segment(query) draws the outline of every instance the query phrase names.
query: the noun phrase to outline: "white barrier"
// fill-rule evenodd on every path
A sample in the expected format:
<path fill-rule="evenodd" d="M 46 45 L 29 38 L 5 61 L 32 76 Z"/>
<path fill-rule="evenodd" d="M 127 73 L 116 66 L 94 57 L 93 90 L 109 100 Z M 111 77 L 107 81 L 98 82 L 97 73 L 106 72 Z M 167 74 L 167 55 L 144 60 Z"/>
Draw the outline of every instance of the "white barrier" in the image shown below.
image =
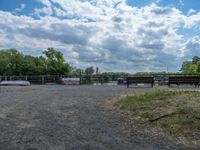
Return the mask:
<path fill-rule="evenodd" d="M 16 81 L 12 80 L 13 81 L 2 81 L 0 84 L 0 85 L 4 86 L 5 85 L 14 85 L 25 86 L 29 86 L 30 84 L 30 82 L 29 81 L 25 81 L 17 80 Z"/>

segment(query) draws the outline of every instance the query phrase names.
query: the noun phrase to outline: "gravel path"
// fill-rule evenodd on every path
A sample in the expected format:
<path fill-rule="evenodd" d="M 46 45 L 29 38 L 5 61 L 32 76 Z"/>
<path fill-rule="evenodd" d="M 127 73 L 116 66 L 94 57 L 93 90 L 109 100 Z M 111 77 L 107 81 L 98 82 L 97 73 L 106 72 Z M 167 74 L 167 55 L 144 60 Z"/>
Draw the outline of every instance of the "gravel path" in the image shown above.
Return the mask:
<path fill-rule="evenodd" d="M 13 87 L 1 87 L 0 100 L 0 150 L 80 150 L 126 150 L 134 150 L 132 149 L 140 150 L 147 149 L 145 150 L 185 149 L 171 140 L 167 140 L 166 138 L 158 136 L 150 136 L 142 130 L 131 136 L 122 131 L 124 121 L 109 108 L 104 106 L 108 101 L 127 93 L 140 92 L 151 89 L 128 89 L 123 86 L 68 86 L 50 85 L 48 86 Z"/>

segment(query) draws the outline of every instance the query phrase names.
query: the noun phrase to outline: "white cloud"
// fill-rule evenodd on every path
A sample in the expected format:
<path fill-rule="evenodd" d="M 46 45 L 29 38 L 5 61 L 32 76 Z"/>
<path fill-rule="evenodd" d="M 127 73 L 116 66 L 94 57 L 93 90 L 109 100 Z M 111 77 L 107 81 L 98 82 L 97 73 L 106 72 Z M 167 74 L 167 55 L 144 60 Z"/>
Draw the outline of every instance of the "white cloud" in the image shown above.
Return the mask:
<path fill-rule="evenodd" d="M 37 0 L 46 6 L 49 7 L 53 6 L 52 5 L 50 1 L 51 0 Z"/>
<path fill-rule="evenodd" d="M 40 0 L 44 7 L 35 9 L 35 13 L 40 19 L 35 19 L 29 16 L 17 16 L 7 12 L 0 11 L 0 39 L 4 41 L 0 43 L 0 48 L 6 48 L 15 47 L 24 50 L 28 49 L 33 50 L 43 49 L 49 47 L 53 47 L 62 50 L 67 60 L 72 62 L 79 67 L 90 65 L 99 66 L 101 69 L 109 71 L 128 71 L 132 72 L 141 71 L 161 71 L 166 70 L 166 64 L 175 69 L 181 63 L 181 59 L 188 55 L 188 50 L 187 45 L 192 45 L 190 40 L 185 43 L 182 42 L 184 37 L 176 32 L 181 28 L 191 28 L 200 24 L 199 13 L 191 13 L 187 16 L 183 15 L 181 11 L 175 8 L 165 7 L 161 7 L 153 4 L 139 8 L 137 7 L 132 7 L 126 4 L 125 0 L 73 0 L 69 1 L 63 0 Z M 176 65 L 173 63 L 177 61 Z"/>
<path fill-rule="evenodd" d="M 194 56 L 200 56 L 200 37 L 198 36 L 196 36 L 190 39 L 186 42 L 184 47 L 185 57 L 188 59 L 190 59 Z"/>
<path fill-rule="evenodd" d="M 26 8 L 26 5 L 25 4 L 21 4 L 20 7 L 15 9 L 16 12 L 19 12 Z"/>
<path fill-rule="evenodd" d="M 185 28 L 199 27 L 197 28 L 199 28 L 200 24 L 200 12 L 199 12 L 192 14 L 187 17 L 185 17 Z"/>
<path fill-rule="evenodd" d="M 189 16 L 197 12 L 195 11 L 197 10 L 191 9 L 189 9 L 189 10 L 187 14 Z"/>
<path fill-rule="evenodd" d="M 184 6 L 184 4 L 183 0 L 179 0 L 180 5 Z"/>
<path fill-rule="evenodd" d="M 40 17 L 42 15 L 40 14 L 51 15 L 53 14 L 53 11 L 51 7 L 44 7 L 42 8 L 35 8 L 34 11 L 35 11 L 34 14 Z"/>

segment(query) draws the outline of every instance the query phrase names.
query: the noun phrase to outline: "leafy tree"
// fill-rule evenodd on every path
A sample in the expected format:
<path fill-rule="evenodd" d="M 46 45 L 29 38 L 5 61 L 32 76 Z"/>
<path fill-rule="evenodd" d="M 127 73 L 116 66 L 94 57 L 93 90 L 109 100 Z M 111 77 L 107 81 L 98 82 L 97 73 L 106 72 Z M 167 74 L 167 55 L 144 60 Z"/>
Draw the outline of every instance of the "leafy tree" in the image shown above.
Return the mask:
<path fill-rule="evenodd" d="M 99 69 L 100 68 L 96 67 L 96 75 L 100 74 L 99 73 Z"/>
<path fill-rule="evenodd" d="M 92 77 L 94 73 L 94 69 L 91 65 L 91 67 L 89 67 L 85 69 L 86 79 L 89 83 L 90 82 L 92 81 Z"/>
<path fill-rule="evenodd" d="M 1 75 L 5 75 L 9 74 L 10 70 L 9 69 L 9 54 L 6 50 L 2 50 L 1 52 L 0 50 L 0 73 Z"/>
<path fill-rule="evenodd" d="M 43 52 L 44 56 L 41 56 L 37 57 L 29 55 L 25 55 L 17 50 L 15 49 L 0 50 L 0 75 L 47 75 L 45 74 L 54 75 L 68 75 L 71 71 L 71 66 L 67 63 L 66 63 L 62 53 L 53 49 L 54 48 L 48 48 L 47 50 Z"/>
<path fill-rule="evenodd" d="M 1 66 L 1 74 L 8 75 L 21 75 L 22 73 L 22 64 L 24 55 L 15 49 L 9 49 L 7 50 L 2 50 L 0 54 L 1 62 L 0 60 Z"/>
<path fill-rule="evenodd" d="M 181 69 L 182 73 L 187 74 L 194 74 L 198 73 L 197 70 L 197 65 L 192 63 L 192 61 L 186 61 L 184 62 L 183 63 Z"/>
<path fill-rule="evenodd" d="M 200 73 L 200 61 L 198 61 L 196 65 L 197 66 L 196 70 L 197 68 L 197 73 Z"/>
<path fill-rule="evenodd" d="M 87 75 L 92 76 L 94 72 L 94 68 L 92 66 L 85 69 L 86 76 Z"/>
<path fill-rule="evenodd" d="M 65 60 L 62 53 L 59 51 L 57 51 L 52 48 L 48 48 L 47 50 L 42 53 L 45 55 L 46 61 L 45 59 L 46 67 L 47 74 L 56 75 L 69 75 L 70 71 L 70 65 L 67 63 L 65 63 Z"/>
<path fill-rule="evenodd" d="M 195 55 L 192 59 L 192 64 L 197 64 L 198 62 L 199 60 L 200 62 L 200 57 L 196 56 Z"/>
<path fill-rule="evenodd" d="M 80 69 L 72 68 L 71 76 L 74 77 L 80 77 L 82 73 L 82 70 Z"/>

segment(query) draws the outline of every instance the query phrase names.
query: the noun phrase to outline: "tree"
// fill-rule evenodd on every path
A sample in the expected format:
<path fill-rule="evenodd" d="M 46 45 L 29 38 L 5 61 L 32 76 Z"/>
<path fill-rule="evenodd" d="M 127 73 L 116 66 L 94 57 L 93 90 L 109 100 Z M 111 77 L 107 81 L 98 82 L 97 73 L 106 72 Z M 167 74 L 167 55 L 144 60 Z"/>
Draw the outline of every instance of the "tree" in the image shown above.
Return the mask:
<path fill-rule="evenodd" d="M 22 73 L 22 64 L 24 55 L 15 49 L 8 49 L 6 50 L 2 50 L 0 53 L 1 62 L 0 60 L 1 69 L 0 70 L 2 75 L 21 75 Z"/>
<path fill-rule="evenodd" d="M 195 55 L 192 59 L 192 64 L 197 64 L 198 61 L 200 61 L 200 57 L 196 56 Z"/>
<path fill-rule="evenodd" d="M 87 75 L 92 76 L 94 72 L 94 68 L 92 66 L 85 69 L 86 76 Z"/>
<path fill-rule="evenodd" d="M 71 76 L 74 77 L 81 77 L 82 70 L 80 69 L 72 68 Z"/>
<path fill-rule="evenodd" d="M 5 75 L 9 74 L 10 70 L 9 69 L 9 65 L 8 67 L 9 63 L 9 53 L 7 51 L 3 50 L 1 51 L 0 52 L 0 73 L 1 75 Z"/>
<path fill-rule="evenodd" d="M 182 73 L 187 74 L 196 74 L 197 72 L 197 65 L 192 63 L 191 61 L 187 61 L 183 62 L 181 69 Z"/>
<path fill-rule="evenodd" d="M 96 75 L 100 74 L 99 73 L 99 69 L 100 68 L 96 67 Z"/>
<path fill-rule="evenodd" d="M 53 48 L 49 48 L 42 53 L 45 55 L 45 59 L 46 67 L 47 74 L 56 75 L 69 75 L 70 71 L 70 65 L 67 63 L 65 63 L 65 60 L 62 53 L 60 51 L 54 50 Z"/>
<path fill-rule="evenodd" d="M 200 59 L 197 63 L 197 73 L 200 73 Z"/>
<path fill-rule="evenodd" d="M 94 68 L 92 67 L 93 66 L 89 67 L 85 69 L 86 79 L 89 83 L 90 82 L 92 81 L 92 76 L 94 72 Z"/>
<path fill-rule="evenodd" d="M 0 75 L 47 75 L 45 74 L 54 75 L 69 75 L 71 71 L 72 66 L 71 68 L 70 64 L 66 63 L 62 53 L 53 49 L 54 48 L 48 48 L 47 50 L 43 52 L 44 56 L 41 56 L 37 57 L 29 55 L 25 55 L 17 50 L 15 49 L 0 50 Z"/>
<path fill-rule="evenodd" d="M 35 74 L 36 69 L 35 66 L 34 61 L 34 57 L 29 55 L 26 55 L 23 60 L 22 66 L 22 70 L 23 74 L 27 75 L 31 75 Z"/>
<path fill-rule="evenodd" d="M 23 75 L 41 75 L 45 74 L 45 62 L 43 58 L 44 57 L 36 57 L 28 55 L 25 55 L 24 58 L 22 65 L 22 69 Z"/>

